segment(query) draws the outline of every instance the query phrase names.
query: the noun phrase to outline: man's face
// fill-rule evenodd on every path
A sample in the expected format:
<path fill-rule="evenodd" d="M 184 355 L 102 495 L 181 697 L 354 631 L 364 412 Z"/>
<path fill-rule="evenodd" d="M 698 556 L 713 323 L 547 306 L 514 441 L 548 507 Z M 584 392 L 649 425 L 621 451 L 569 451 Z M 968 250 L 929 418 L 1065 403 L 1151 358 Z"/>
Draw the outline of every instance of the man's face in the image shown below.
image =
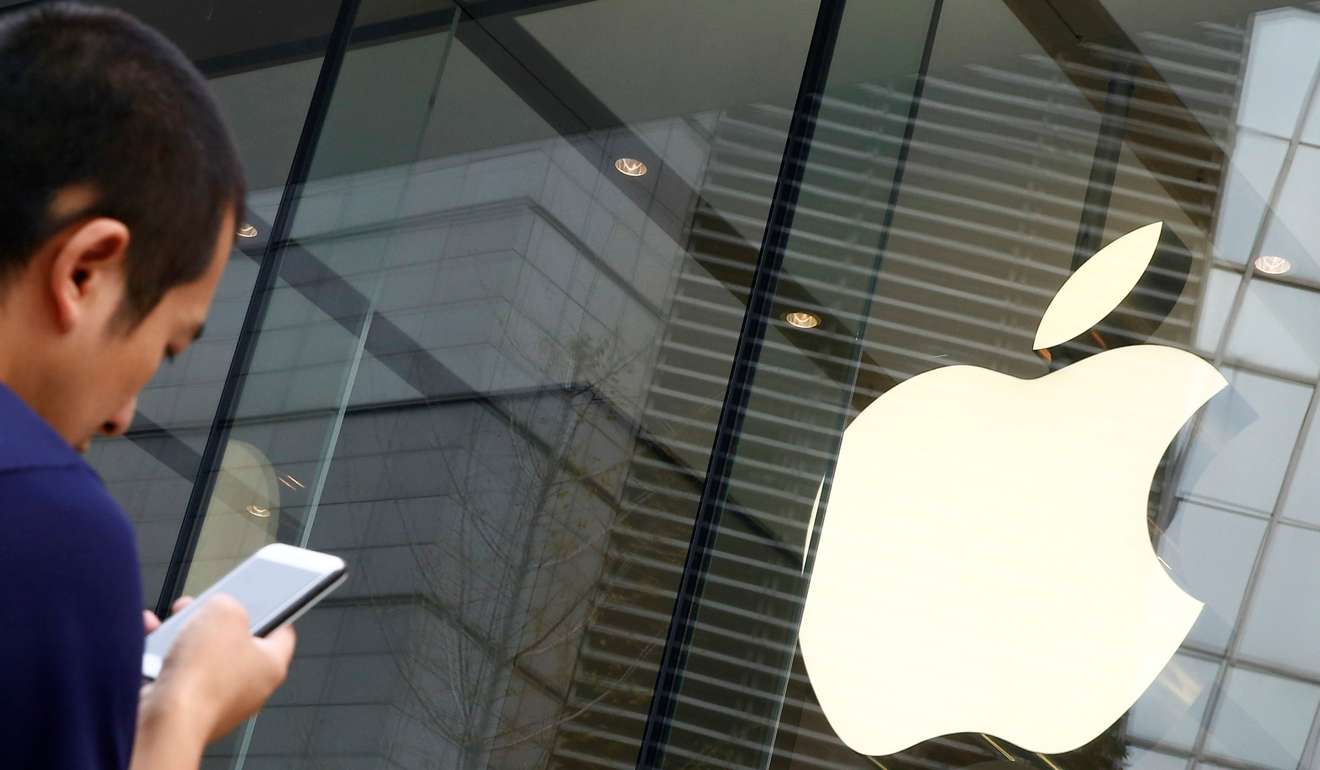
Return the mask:
<path fill-rule="evenodd" d="M 100 345 L 87 344 L 85 387 L 77 391 L 86 401 L 78 405 L 79 425 L 65 428 L 66 436 L 78 451 L 86 451 L 95 435 L 119 435 L 128 429 L 135 411 L 137 395 L 166 359 L 179 355 L 200 335 L 215 291 L 223 273 L 233 241 L 234 224 L 232 216 L 223 223 L 207 270 L 198 280 L 168 290 L 157 306 L 133 327 L 114 317 L 100 319 Z M 76 435 L 66 435 L 71 429 Z"/>

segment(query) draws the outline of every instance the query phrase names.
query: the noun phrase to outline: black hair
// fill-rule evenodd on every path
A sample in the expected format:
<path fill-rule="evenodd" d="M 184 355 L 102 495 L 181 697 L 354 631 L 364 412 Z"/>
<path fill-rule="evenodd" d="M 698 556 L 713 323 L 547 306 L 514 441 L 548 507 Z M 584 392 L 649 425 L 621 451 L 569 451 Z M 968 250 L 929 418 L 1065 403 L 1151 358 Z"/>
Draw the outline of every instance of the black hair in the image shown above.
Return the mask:
<path fill-rule="evenodd" d="M 150 312 L 169 289 L 198 279 L 210 264 L 221 224 L 230 212 L 241 217 L 245 194 L 242 168 L 233 143 L 205 81 L 181 51 L 159 33 L 118 10 L 60 2 L 0 15 L 0 282 L 20 271 L 43 243 L 77 220 L 100 216 L 118 219 L 129 229 L 124 316 L 134 325 Z M 84 186 L 92 195 L 92 205 L 72 216 L 55 222 L 50 206 L 60 191 Z"/>

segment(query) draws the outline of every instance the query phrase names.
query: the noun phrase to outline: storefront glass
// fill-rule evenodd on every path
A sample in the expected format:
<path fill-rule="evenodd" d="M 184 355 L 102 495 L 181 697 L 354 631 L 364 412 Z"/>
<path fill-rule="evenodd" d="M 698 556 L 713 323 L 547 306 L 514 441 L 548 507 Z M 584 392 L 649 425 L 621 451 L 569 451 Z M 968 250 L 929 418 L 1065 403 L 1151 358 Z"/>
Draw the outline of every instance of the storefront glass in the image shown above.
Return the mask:
<path fill-rule="evenodd" d="M 292 678 L 265 711 L 210 753 L 213 767 L 918 768 L 1002 767 L 1278 770 L 1311 768 L 1320 738 L 1320 443 L 1314 418 L 1320 363 L 1320 221 L 1312 213 L 1320 186 L 1320 12 L 1268 2 L 728 0 L 347 0 L 342 4 L 179 4 L 122 2 L 175 37 L 208 73 L 236 131 L 254 193 L 205 341 L 153 380 L 128 438 L 97 444 L 92 459 L 138 525 L 148 596 L 195 592 L 259 545 L 277 540 L 332 551 L 350 562 L 351 582 L 303 620 Z M 1070 590 L 1072 576 L 1047 571 L 1084 525 L 1080 518 L 1130 479 L 1139 425 L 1108 450 L 1076 426 L 1101 413 L 1121 422 L 1166 391 L 1193 400 L 1192 385 L 1160 369 L 1070 398 L 969 408 L 990 386 L 924 400 L 873 431 L 876 465 L 863 483 L 845 478 L 860 414 L 918 390 L 913 378 L 960 364 L 1023 380 L 1063 380 L 1137 345 L 1159 345 L 1203 359 L 1228 382 L 1178 433 L 1123 516 L 1146 514 L 1147 567 L 1205 606 L 1137 699 L 1076 745 L 1053 744 L 1125 669 L 1124 660 L 1055 649 L 1080 622 L 1099 636 L 1122 633 L 1131 603 L 1036 614 L 1023 596 Z M 939 729 L 881 752 L 859 751 L 813 652 L 798 641 L 808 594 L 829 578 L 841 526 L 887 521 L 869 564 L 844 570 L 865 597 L 825 639 L 862 639 L 835 662 L 863 683 L 886 665 L 921 674 L 884 679 L 849 708 L 867 709 L 865 742 L 977 702 L 995 706 L 984 722 Z M 1103 246 L 1154 221 L 1163 223 L 1150 267 L 1072 339 L 1035 350 L 1036 331 L 1057 293 Z M 1041 673 L 988 691 L 1009 660 L 977 657 L 1009 647 L 1030 652 Z M 976 500 L 932 535 L 930 500 Z M 952 610 L 1009 576 L 1023 588 Z M 1072 562 L 1105 564 L 1099 537 Z M 1050 514 L 1026 529 L 1024 510 Z"/>

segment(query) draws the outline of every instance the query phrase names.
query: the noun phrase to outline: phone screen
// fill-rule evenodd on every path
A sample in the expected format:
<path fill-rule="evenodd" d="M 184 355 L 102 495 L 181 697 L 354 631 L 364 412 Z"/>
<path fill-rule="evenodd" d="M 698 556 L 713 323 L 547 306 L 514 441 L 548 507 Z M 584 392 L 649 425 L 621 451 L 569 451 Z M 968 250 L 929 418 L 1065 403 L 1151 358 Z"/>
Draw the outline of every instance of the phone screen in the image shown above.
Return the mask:
<path fill-rule="evenodd" d="M 253 630 L 258 628 L 295 598 L 301 595 L 324 578 L 323 574 L 290 565 L 254 557 L 224 577 L 181 612 L 174 615 L 158 629 L 146 638 L 146 651 L 163 659 L 189 616 L 212 593 L 229 594 L 246 608 Z"/>

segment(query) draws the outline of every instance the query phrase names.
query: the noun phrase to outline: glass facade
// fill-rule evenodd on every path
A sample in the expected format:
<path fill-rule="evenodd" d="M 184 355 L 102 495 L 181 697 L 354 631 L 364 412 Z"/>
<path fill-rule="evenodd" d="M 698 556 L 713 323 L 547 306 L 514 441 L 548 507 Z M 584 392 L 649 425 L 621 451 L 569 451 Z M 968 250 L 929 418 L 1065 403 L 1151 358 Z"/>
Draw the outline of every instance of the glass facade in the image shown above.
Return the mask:
<path fill-rule="evenodd" d="M 973 767 L 1308 770 L 1320 759 L 1320 429 L 1315 421 L 1320 339 L 1320 7 L 1251 1 L 1007 0 L 379 0 L 197 3 L 118 1 L 177 41 L 208 76 L 235 131 L 253 193 L 204 338 L 151 381 L 128 436 L 95 444 L 90 458 L 137 525 L 145 591 L 161 605 L 202 588 L 259 546 L 279 540 L 337 553 L 350 564 L 350 582 L 302 620 L 291 678 L 260 715 L 210 750 L 208 768 L 723 768 L 932 770 Z M 961 364 L 1028 380 L 1136 343 L 1174 347 L 1209 361 L 1229 383 L 1181 431 L 1155 469 L 1146 505 L 1152 560 L 1204 608 L 1176 653 L 1128 712 L 1075 751 L 1038 753 L 992 732 L 937 733 L 897 753 L 869 757 L 842 742 L 814 689 L 797 640 L 845 429 L 871 404 L 915 376 Z M 1108 242 L 1155 220 L 1165 223 L 1153 263 L 1118 307 L 1073 341 L 1036 352 L 1032 336 L 1060 286 Z M 1124 453 L 1049 472 L 1079 498 L 1105 495 Z M 886 597 L 916 585 L 874 585 L 875 604 L 855 611 L 886 619 L 873 656 L 922 623 L 886 610 Z M 1008 595 L 998 610 L 1017 635 L 1047 635 L 1063 618 L 1016 616 Z M 985 641 L 971 616 L 961 639 L 928 639 L 932 655 L 961 655 Z M 1059 448 L 1078 442 L 1066 413 L 1044 414 Z M 934 678 L 930 690 L 953 704 L 977 684 Z M 873 692 L 877 724 L 914 693 Z M 947 467 L 948 486 L 969 484 L 966 464 Z M 1030 573 L 1022 563 L 985 556 L 992 569 Z M 903 484 L 894 468 L 876 468 L 876 484 Z M 1068 409 L 1122 409 L 1102 396 Z M 1066 528 L 1073 506 L 1061 498 L 1050 508 Z M 1007 711 L 1032 686 L 995 696 Z"/>

